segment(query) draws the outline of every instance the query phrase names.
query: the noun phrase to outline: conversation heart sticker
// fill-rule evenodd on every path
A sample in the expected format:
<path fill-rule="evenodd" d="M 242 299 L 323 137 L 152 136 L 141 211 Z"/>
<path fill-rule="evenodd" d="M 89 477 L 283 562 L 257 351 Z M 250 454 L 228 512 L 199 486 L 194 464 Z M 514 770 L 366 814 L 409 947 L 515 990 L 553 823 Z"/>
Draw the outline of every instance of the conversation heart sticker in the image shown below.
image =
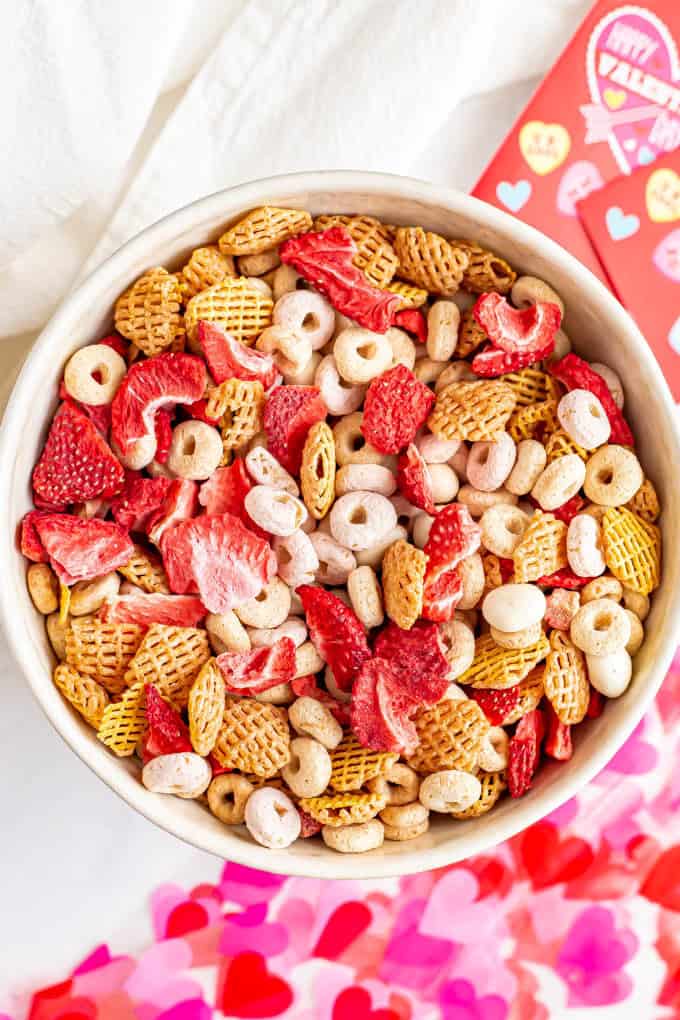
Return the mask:
<path fill-rule="evenodd" d="M 639 230 L 640 224 L 639 217 L 634 214 L 625 214 L 623 210 L 618 206 L 613 206 L 608 209 L 605 216 L 606 223 L 609 234 L 613 240 L 617 241 L 624 240 L 634 235 Z"/>
<path fill-rule="evenodd" d="M 650 219 L 654 222 L 660 223 L 673 222 L 680 219 L 680 176 L 673 170 L 669 168 L 659 168 L 652 173 L 647 181 L 645 197 L 647 209 Z"/>
<path fill-rule="evenodd" d="M 600 171 L 594 163 L 586 160 L 580 160 L 568 166 L 565 170 L 559 184 L 557 194 L 557 209 L 566 216 L 577 216 L 576 203 L 605 184 Z"/>
<path fill-rule="evenodd" d="M 668 336 L 668 340 L 671 347 L 677 354 L 680 354 L 680 316 L 674 324 L 671 329 Z"/>
<path fill-rule="evenodd" d="M 659 242 L 653 254 L 653 261 L 656 267 L 667 277 L 676 283 L 680 283 L 680 229 L 676 229 Z"/>
<path fill-rule="evenodd" d="M 529 181 L 523 179 L 513 183 L 506 181 L 502 181 L 497 185 L 496 194 L 498 200 L 512 212 L 518 212 L 527 202 L 531 195 L 532 189 Z"/>
<path fill-rule="evenodd" d="M 608 142 L 618 166 L 625 173 L 630 173 L 634 166 L 650 163 L 660 155 L 680 146 L 680 119 L 678 115 L 678 89 L 675 84 L 680 78 L 680 63 L 673 34 L 661 18 L 641 6 L 622 5 L 602 17 L 593 30 L 587 45 L 586 64 L 588 87 L 592 103 L 580 107 L 586 123 L 585 143 Z M 645 143 L 636 162 L 628 154 L 636 151 L 637 143 Z"/>
<path fill-rule="evenodd" d="M 570 135 L 566 128 L 556 123 L 545 123 L 537 120 L 527 122 L 520 130 L 518 138 L 521 154 L 533 172 L 540 176 L 551 173 L 561 165 L 567 158 L 571 145 Z"/>

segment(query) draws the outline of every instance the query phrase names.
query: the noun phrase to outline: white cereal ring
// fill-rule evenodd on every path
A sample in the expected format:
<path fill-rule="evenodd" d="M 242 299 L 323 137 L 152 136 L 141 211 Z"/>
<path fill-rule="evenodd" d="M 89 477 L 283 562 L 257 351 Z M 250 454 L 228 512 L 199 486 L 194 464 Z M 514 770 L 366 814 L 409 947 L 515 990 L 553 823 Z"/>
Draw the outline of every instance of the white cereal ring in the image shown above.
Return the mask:
<path fill-rule="evenodd" d="M 380 541 L 397 523 L 397 514 L 390 500 L 378 493 L 361 491 L 347 493 L 335 501 L 330 513 L 330 527 L 333 538 L 341 545 L 353 551 L 358 551 L 370 548 Z"/>
<path fill-rule="evenodd" d="M 599 656 L 606 656 L 625 648 L 630 638 L 630 623 L 624 608 L 610 599 L 605 598 L 591 601 L 580 607 L 572 619 L 570 627 L 570 636 L 573 643 L 588 655 Z"/>
<path fill-rule="evenodd" d="M 461 447 L 461 440 L 449 440 L 443 439 L 431 433 L 420 434 L 416 439 L 416 446 L 424 460 L 428 465 L 445 463 L 450 463 L 451 460 Z"/>
<path fill-rule="evenodd" d="M 490 507 L 498 505 L 507 505 L 514 506 L 518 503 L 517 496 L 509 492 L 504 488 L 498 489 L 492 492 L 484 492 L 469 484 L 461 486 L 457 495 L 457 501 L 465 505 L 473 517 L 481 517 Z"/>
<path fill-rule="evenodd" d="M 643 625 L 637 615 L 629 609 L 624 609 L 630 624 L 631 630 L 630 637 L 625 647 L 629 655 L 634 656 L 643 643 L 645 636 Z"/>
<path fill-rule="evenodd" d="M 452 769 L 434 773 L 425 777 L 421 784 L 419 792 L 419 801 L 430 810 L 442 813 L 447 813 L 464 811 L 478 800 L 482 790 L 480 780 L 469 773 L 460 770 Z"/>
<path fill-rule="evenodd" d="M 557 407 L 557 417 L 564 430 L 571 439 L 586 450 L 593 450 L 607 442 L 611 433 L 611 425 L 601 402 L 596 395 L 587 390 L 576 388 L 565 394 L 560 400 Z"/>
<path fill-rule="evenodd" d="M 531 490 L 531 494 L 544 511 L 550 511 L 562 505 L 575 495 L 583 485 L 586 474 L 586 466 L 580 456 L 576 454 L 568 454 L 553 461 L 544 469 Z"/>
<path fill-rule="evenodd" d="M 591 362 L 589 367 L 598 374 L 605 381 L 615 403 L 618 408 L 622 409 L 624 405 L 624 392 L 621 380 L 617 373 L 610 367 L 601 363 Z"/>
<path fill-rule="evenodd" d="M 375 572 L 370 566 L 364 565 L 357 568 L 350 573 L 347 580 L 347 588 L 352 607 L 360 622 L 369 630 L 382 624 L 384 620 L 383 602 L 381 588 Z"/>
<path fill-rule="evenodd" d="M 632 664 L 631 657 L 626 648 L 623 647 L 612 653 L 600 656 L 586 654 L 586 662 L 590 683 L 595 689 L 608 698 L 615 698 L 623 694 L 630 684 L 632 673 Z"/>
<path fill-rule="evenodd" d="M 385 334 L 376 333 L 360 327 L 351 327 L 340 332 L 336 338 L 333 352 L 337 368 L 341 377 L 353 384 L 364 385 L 390 368 L 393 358 L 392 347 Z"/>
<path fill-rule="evenodd" d="M 627 587 L 623 587 L 622 592 L 623 601 L 625 608 L 633 612 L 641 622 L 645 620 L 650 610 L 650 601 L 648 596 L 638 593 Z"/>
<path fill-rule="evenodd" d="M 294 478 L 265 447 L 259 445 L 251 448 L 245 458 L 245 466 L 250 476 L 257 484 L 270 486 L 275 489 L 279 489 L 287 492 L 296 497 L 299 495 L 299 488 Z"/>
<path fill-rule="evenodd" d="M 418 380 L 426 385 L 430 386 L 438 381 L 439 377 L 444 374 L 448 367 L 446 362 L 435 361 L 428 357 L 419 357 L 416 362 L 413 370 L 415 375 Z"/>
<path fill-rule="evenodd" d="M 439 637 L 443 652 L 449 665 L 447 679 L 452 682 L 462 675 L 473 662 L 475 654 L 475 639 L 473 631 L 458 618 L 439 624 Z"/>
<path fill-rule="evenodd" d="M 316 797 L 321 795 L 326 789 L 330 780 L 332 769 L 332 762 L 327 749 L 319 742 L 307 736 L 293 738 L 290 744 L 290 760 L 281 770 L 281 776 L 297 797 Z"/>
<path fill-rule="evenodd" d="M 349 574 L 357 565 L 356 558 L 350 550 L 339 543 L 329 534 L 318 530 L 310 535 L 311 541 L 319 562 L 316 572 L 316 580 L 323 584 L 334 585 L 346 583 Z"/>
<path fill-rule="evenodd" d="M 365 438 L 361 429 L 363 414 L 357 411 L 340 418 L 333 428 L 337 464 L 341 466 L 358 463 L 379 464 L 386 467 L 396 466 L 396 460 L 394 456 L 379 453 Z"/>
<path fill-rule="evenodd" d="M 70 598 L 69 611 L 72 616 L 86 615 L 97 612 L 107 599 L 111 598 L 118 594 L 121 582 L 121 576 L 114 571 L 88 581 L 80 581 L 73 585 Z"/>
<path fill-rule="evenodd" d="M 585 471 L 584 491 L 588 499 L 603 507 L 620 506 L 631 500 L 644 481 L 644 475 L 638 459 L 632 451 L 622 446 L 613 444 L 603 446 L 593 453 L 586 464 Z"/>
<path fill-rule="evenodd" d="M 445 504 L 454 500 L 457 494 L 459 487 L 458 477 L 452 467 L 445 463 L 429 464 L 426 469 L 430 476 L 433 502 L 437 505 Z"/>
<path fill-rule="evenodd" d="M 127 364 L 123 357 L 106 344 L 93 344 L 84 347 L 74 353 L 67 363 L 64 372 L 64 384 L 69 395 L 78 401 L 89 405 L 100 406 L 110 404 L 119 386 L 127 371 Z"/>
<path fill-rule="evenodd" d="M 327 847 L 342 853 L 362 853 L 378 848 L 383 845 L 385 829 L 382 822 L 375 818 L 363 823 L 336 827 L 325 825 L 321 831 L 322 838 Z"/>
<path fill-rule="evenodd" d="M 283 792 L 273 787 L 264 786 L 253 791 L 246 802 L 244 819 L 246 826 L 254 840 L 261 845 L 271 849 L 283 849 L 292 844 L 300 835 L 301 818 L 291 799 Z"/>
<path fill-rule="evenodd" d="M 530 516 L 518 507 L 501 504 L 490 508 L 484 512 L 480 520 L 481 534 L 482 543 L 487 550 L 497 556 L 505 558 L 511 558 L 530 522 Z"/>
<path fill-rule="evenodd" d="M 412 540 L 415 546 L 420 549 L 424 549 L 427 542 L 432 525 L 434 521 L 434 517 L 426 512 L 422 511 L 413 518 L 412 533 Z"/>
<path fill-rule="evenodd" d="M 416 347 L 414 343 L 405 331 L 395 327 L 392 327 L 387 330 L 385 335 L 392 349 L 392 361 L 390 367 L 394 367 L 398 364 L 402 364 L 407 368 L 412 371 L 414 368 L 416 360 Z"/>
<path fill-rule="evenodd" d="M 234 611 L 243 625 L 254 628 L 274 628 L 280 626 L 289 616 L 291 604 L 290 588 L 278 577 L 274 577 L 262 590 L 258 595 L 236 607 Z"/>
<path fill-rule="evenodd" d="M 483 561 L 479 553 L 475 553 L 462 560 L 458 568 L 462 584 L 462 594 L 457 607 L 459 611 L 466 611 L 474 609 L 478 604 L 482 596 L 486 583 Z"/>
<path fill-rule="evenodd" d="M 316 572 L 319 568 L 319 560 L 314 545 L 309 536 L 303 530 L 299 530 L 286 537 L 274 537 L 273 547 L 278 563 L 278 575 L 292 590 L 303 584 L 309 584 L 313 582 Z"/>
<path fill-rule="evenodd" d="M 429 358 L 436 362 L 448 362 L 453 355 L 457 345 L 460 320 L 460 311 L 457 305 L 452 301 L 438 300 L 430 307 L 427 317 L 427 337 L 426 348 Z"/>
<path fill-rule="evenodd" d="M 212 770 L 205 758 L 189 751 L 158 756 L 149 761 L 142 770 L 142 783 L 151 793 L 172 794 L 187 799 L 197 798 L 207 790 L 212 777 Z"/>
<path fill-rule="evenodd" d="M 492 627 L 505 632 L 515 632 L 539 623 L 543 618 L 546 608 L 546 600 L 542 590 L 535 585 L 527 583 L 508 583 L 491 590 L 486 596 L 482 604 L 482 613 L 485 619 Z"/>
<path fill-rule="evenodd" d="M 473 443 L 468 456 L 466 469 L 468 482 L 479 490 L 486 492 L 492 492 L 500 488 L 509 476 L 515 462 L 516 454 L 516 447 L 512 438 L 507 432 L 503 432 L 497 441 L 480 441 Z"/>
<path fill-rule="evenodd" d="M 297 283 L 300 278 L 300 276 L 292 266 L 285 264 L 278 266 L 273 275 L 272 284 L 273 300 L 277 301 L 285 294 L 293 292 L 297 289 Z"/>
<path fill-rule="evenodd" d="M 384 555 L 390 545 L 401 539 L 407 540 L 408 532 L 405 526 L 397 524 L 394 528 L 390 529 L 375 545 L 363 550 L 357 551 L 356 556 L 356 564 L 360 566 L 367 565 L 377 569 L 381 566 Z"/>
<path fill-rule="evenodd" d="M 506 768 L 508 761 L 509 736 L 502 726 L 491 726 L 485 735 L 483 744 L 479 754 L 478 765 L 484 772 L 499 772 Z"/>
<path fill-rule="evenodd" d="M 308 513 L 304 503 L 284 490 L 274 488 L 269 485 L 255 485 L 245 496 L 244 505 L 249 517 L 258 525 L 271 534 L 284 537 L 292 535 L 307 519 Z"/>
<path fill-rule="evenodd" d="M 234 652 L 245 652 L 251 650 L 251 643 L 247 632 L 241 622 L 232 610 L 222 614 L 208 614 L 205 619 L 205 626 L 212 649 L 217 654 L 227 651 Z"/>
<path fill-rule="evenodd" d="M 565 309 L 563 299 L 544 281 L 534 276 L 525 275 L 518 277 L 512 288 L 511 297 L 513 305 L 517 308 L 525 308 L 538 302 L 550 302 L 558 305 L 563 316 Z"/>
<path fill-rule="evenodd" d="M 435 384 L 435 393 L 439 393 L 443 389 L 454 382 L 465 381 L 472 381 L 478 378 L 467 361 L 461 360 L 457 360 L 443 366 L 443 370 L 437 377 Z"/>
<path fill-rule="evenodd" d="M 397 483 L 394 474 L 388 468 L 378 464 L 347 464 L 339 469 L 336 476 L 336 498 L 353 491 L 360 491 L 375 492 L 387 497 L 391 496 L 396 491 Z"/>
<path fill-rule="evenodd" d="M 316 351 L 323 347 L 332 337 L 335 329 L 335 314 L 331 304 L 317 292 L 310 290 L 298 290 L 285 294 L 277 300 L 273 310 L 273 324 L 283 326 L 306 338 L 311 342 L 312 350 Z"/>
<path fill-rule="evenodd" d="M 278 369 L 283 374 L 295 373 L 303 370 L 311 358 L 312 354 L 312 344 L 308 337 L 298 334 L 291 329 L 281 325 L 275 325 L 266 328 L 259 336 L 256 342 L 256 349 L 265 354 L 273 355 Z"/>
<path fill-rule="evenodd" d="M 295 678 L 312 675 L 318 673 L 325 665 L 325 660 L 311 640 L 307 640 L 295 650 Z"/>
<path fill-rule="evenodd" d="M 289 723 L 299 735 L 311 737 L 329 750 L 335 749 L 341 741 L 343 736 L 342 728 L 329 709 L 315 698 L 308 696 L 303 696 L 296 699 L 289 709 Z"/>
<path fill-rule="evenodd" d="M 566 356 L 572 349 L 572 344 L 567 334 L 561 328 L 556 331 L 555 338 L 555 345 L 553 351 L 546 360 L 549 362 L 555 362 Z"/>
<path fill-rule="evenodd" d="M 448 462 L 455 472 L 460 481 L 467 482 L 467 464 L 469 457 L 469 448 L 465 442 L 461 442 L 458 449 L 449 460 Z"/>
<path fill-rule="evenodd" d="M 504 485 L 508 491 L 518 496 L 529 494 L 547 464 L 547 454 L 544 446 L 535 439 L 522 440 L 517 444 L 515 464 Z"/>
<path fill-rule="evenodd" d="M 602 546 L 601 529 L 599 524 L 595 518 L 587 514 L 576 514 L 569 523 L 567 535 L 567 557 L 569 565 L 573 572 L 582 577 L 596 577 L 604 573 L 606 566 Z"/>
<path fill-rule="evenodd" d="M 297 617 L 291 616 L 278 626 L 271 628 L 251 628 L 248 632 L 252 647 L 272 647 L 281 637 L 289 637 L 294 643 L 295 647 L 299 647 L 307 640 L 308 634 L 307 627 L 304 621 Z"/>
<path fill-rule="evenodd" d="M 357 411 L 363 403 L 366 391 L 366 386 L 347 383 L 339 374 L 333 353 L 329 354 L 321 359 L 316 369 L 314 383 L 319 389 L 322 397 L 331 415 L 340 416 Z"/>
<path fill-rule="evenodd" d="M 294 371 L 287 371 L 283 373 L 284 380 L 287 384 L 294 385 L 302 385 L 309 386 L 313 385 L 317 369 L 322 359 L 322 355 L 318 352 L 313 352 L 311 357 L 307 363 L 301 368 Z"/>
<path fill-rule="evenodd" d="M 57 611 L 60 600 L 60 586 L 55 574 L 47 563 L 31 563 L 27 570 L 26 578 L 27 584 L 32 601 L 37 611 L 46 616 Z"/>
<path fill-rule="evenodd" d="M 200 481 L 208 479 L 218 467 L 223 455 L 223 441 L 217 429 L 204 422 L 196 420 L 187 420 L 174 427 L 166 465 L 175 475 L 181 478 Z"/>

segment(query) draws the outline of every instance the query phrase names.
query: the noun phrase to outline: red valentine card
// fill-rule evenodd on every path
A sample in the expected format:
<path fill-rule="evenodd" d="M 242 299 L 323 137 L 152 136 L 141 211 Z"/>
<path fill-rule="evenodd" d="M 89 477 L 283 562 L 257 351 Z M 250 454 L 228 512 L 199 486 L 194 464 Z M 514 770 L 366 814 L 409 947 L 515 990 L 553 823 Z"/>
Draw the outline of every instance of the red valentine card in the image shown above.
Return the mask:
<path fill-rule="evenodd" d="M 680 148 L 659 158 L 652 167 L 640 168 L 631 175 L 621 177 L 579 202 L 578 213 L 615 293 L 637 322 L 655 352 L 676 400 L 680 401 Z"/>
<path fill-rule="evenodd" d="M 475 195 L 512 212 L 560 242 L 606 282 L 604 273 L 577 216 L 577 202 L 609 181 L 642 166 L 646 166 L 680 146 L 680 62 L 677 55 L 680 36 L 680 0 L 646 0 L 634 5 L 615 0 L 598 1 L 529 103 L 473 191 Z"/>

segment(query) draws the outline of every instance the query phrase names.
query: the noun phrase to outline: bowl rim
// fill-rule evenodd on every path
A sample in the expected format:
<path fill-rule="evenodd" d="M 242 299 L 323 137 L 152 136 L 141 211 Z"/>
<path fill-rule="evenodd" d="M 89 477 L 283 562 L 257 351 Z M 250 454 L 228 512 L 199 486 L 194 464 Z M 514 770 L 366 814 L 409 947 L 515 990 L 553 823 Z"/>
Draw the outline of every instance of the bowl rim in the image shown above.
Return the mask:
<path fill-rule="evenodd" d="M 12 479 L 14 459 L 26 410 L 24 393 L 41 373 L 42 355 L 57 343 L 73 318 L 94 299 L 107 281 L 149 250 L 207 219 L 219 217 L 224 205 L 246 209 L 266 202 L 266 194 L 286 193 L 302 201 L 307 193 L 340 192 L 415 200 L 427 206 L 438 205 L 476 220 L 479 225 L 510 235 L 520 245 L 539 250 L 544 258 L 557 264 L 617 322 L 650 379 L 677 459 L 680 463 L 680 432 L 676 407 L 658 363 L 632 318 L 596 277 L 572 255 L 541 232 L 497 208 L 455 189 L 395 174 L 348 170 L 321 170 L 273 176 L 222 189 L 171 212 L 129 239 L 90 273 L 62 303 L 30 349 L 12 389 L 0 430 L 0 473 Z M 225 849 L 232 861 L 276 874 L 324 878 L 371 878 L 401 876 L 441 867 L 498 845 L 557 809 L 593 779 L 628 738 L 657 693 L 673 657 L 680 628 L 680 591 L 671 603 L 665 621 L 666 634 L 646 684 L 625 719 L 607 730 L 595 751 L 558 782 L 538 790 L 497 823 L 499 830 L 492 839 L 475 840 L 473 833 L 435 846 L 388 855 L 342 855 L 326 850 L 315 857 L 268 849 L 233 837 L 225 848 L 225 838 L 200 839 L 191 820 L 167 810 L 163 799 L 154 797 L 124 769 L 109 768 L 91 760 L 91 738 L 76 725 L 69 725 L 70 714 L 56 720 L 41 692 L 29 643 L 21 640 L 21 629 L 11 626 L 16 610 L 9 584 L 0 588 L 0 620 L 10 649 L 46 718 L 81 760 L 113 791 L 147 819 L 187 843 L 225 859 Z M 16 522 L 12 520 L 8 497 L 1 504 L 5 534 L 12 537 L 0 546 L 0 568 L 14 572 Z M 456 842 L 467 844 L 462 854 L 456 850 Z"/>

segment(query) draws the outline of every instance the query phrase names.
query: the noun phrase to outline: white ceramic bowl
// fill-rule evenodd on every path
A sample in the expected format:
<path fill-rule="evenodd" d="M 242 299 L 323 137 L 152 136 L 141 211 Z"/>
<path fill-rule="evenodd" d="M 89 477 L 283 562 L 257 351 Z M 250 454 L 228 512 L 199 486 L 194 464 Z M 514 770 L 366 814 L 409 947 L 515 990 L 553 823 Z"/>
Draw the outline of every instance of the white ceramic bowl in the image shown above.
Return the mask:
<path fill-rule="evenodd" d="M 1 531 L 7 538 L 0 547 L 0 602 L 6 634 L 17 661 L 47 717 L 80 758 L 132 807 L 171 833 L 219 856 L 273 872 L 330 878 L 387 876 L 432 869 L 480 852 L 522 830 L 569 799 L 603 767 L 632 731 L 663 680 L 680 632 L 680 491 L 675 474 L 680 461 L 680 443 L 675 421 L 676 410 L 655 359 L 629 316 L 591 273 L 551 240 L 519 221 L 462 193 L 395 176 L 354 172 L 316 172 L 261 180 L 208 196 L 164 218 L 131 240 L 94 272 L 61 307 L 34 346 L 15 385 L 5 414 L 0 441 L 0 477 L 4 478 Z M 627 416 L 635 431 L 643 467 L 655 483 L 663 503 L 664 577 L 646 625 L 647 640 L 636 658 L 634 682 L 624 696 L 608 705 L 602 717 L 578 726 L 574 756 L 568 764 L 544 766 L 529 794 L 517 801 L 508 798 L 483 818 L 463 823 L 437 817 L 426 835 L 407 843 L 391 843 L 362 856 L 344 856 L 326 848 L 320 840 L 300 841 L 285 851 L 269 851 L 255 844 L 244 830 L 224 827 L 202 805 L 150 793 L 140 783 L 138 766 L 113 756 L 63 700 L 51 681 L 52 658 L 41 617 L 34 611 L 25 586 L 26 565 L 15 540 L 19 520 L 30 507 L 30 476 L 56 403 L 55 396 L 63 365 L 74 350 L 103 336 L 111 328 L 113 301 L 130 282 L 151 265 L 177 265 L 193 247 L 219 235 L 224 224 L 249 209 L 264 203 L 305 208 L 315 213 L 338 211 L 370 213 L 390 223 L 417 224 L 449 236 L 471 237 L 506 257 L 516 268 L 549 281 L 564 298 L 567 310 L 565 327 L 577 351 L 588 358 L 610 364 L 624 380 Z M 76 790 L 70 808 L 79 810 Z"/>

